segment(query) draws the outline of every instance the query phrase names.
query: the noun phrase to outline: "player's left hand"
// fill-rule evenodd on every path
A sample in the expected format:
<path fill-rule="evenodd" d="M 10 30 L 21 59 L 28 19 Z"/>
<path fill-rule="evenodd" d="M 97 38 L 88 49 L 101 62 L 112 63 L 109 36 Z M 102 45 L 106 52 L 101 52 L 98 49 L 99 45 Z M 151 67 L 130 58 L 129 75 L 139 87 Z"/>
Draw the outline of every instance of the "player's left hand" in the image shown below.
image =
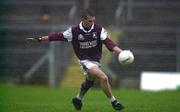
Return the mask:
<path fill-rule="evenodd" d="M 38 38 L 26 38 L 26 42 L 30 44 L 35 45 L 41 42 L 42 41 Z"/>

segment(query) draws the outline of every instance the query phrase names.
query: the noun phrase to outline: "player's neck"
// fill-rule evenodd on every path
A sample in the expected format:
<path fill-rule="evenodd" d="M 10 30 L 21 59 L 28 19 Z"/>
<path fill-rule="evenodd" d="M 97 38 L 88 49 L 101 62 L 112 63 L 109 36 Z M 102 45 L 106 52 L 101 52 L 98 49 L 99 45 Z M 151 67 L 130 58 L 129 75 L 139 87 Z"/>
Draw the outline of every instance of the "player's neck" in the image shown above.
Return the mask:
<path fill-rule="evenodd" d="M 89 31 L 91 29 L 91 25 L 90 27 L 85 26 L 83 22 L 82 25 L 82 27 L 87 31 Z"/>

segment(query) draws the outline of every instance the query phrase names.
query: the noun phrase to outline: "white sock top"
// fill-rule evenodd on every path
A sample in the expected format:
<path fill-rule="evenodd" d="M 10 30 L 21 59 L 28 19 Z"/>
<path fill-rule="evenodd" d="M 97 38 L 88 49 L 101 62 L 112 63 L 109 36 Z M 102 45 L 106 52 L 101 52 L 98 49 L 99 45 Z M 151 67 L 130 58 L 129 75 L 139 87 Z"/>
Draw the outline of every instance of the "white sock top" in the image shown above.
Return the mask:
<path fill-rule="evenodd" d="M 110 99 L 109 97 L 110 102 L 112 102 L 116 100 L 117 99 L 113 96 L 112 95 Z"/>
<path fill-rule="evenodd" d="M 76 97 L 76 98 L 80 100 L 82 100 L 83 96 L 82 98 L 78 93 Z"/>

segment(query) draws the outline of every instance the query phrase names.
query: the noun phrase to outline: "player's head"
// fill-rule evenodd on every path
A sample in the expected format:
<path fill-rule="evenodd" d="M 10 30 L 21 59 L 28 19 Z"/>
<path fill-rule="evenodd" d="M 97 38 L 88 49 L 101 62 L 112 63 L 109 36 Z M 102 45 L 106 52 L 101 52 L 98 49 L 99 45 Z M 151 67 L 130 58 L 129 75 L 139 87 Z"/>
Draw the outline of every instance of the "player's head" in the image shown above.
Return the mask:
<path fill-rule="evenodd" d="M 95 14 L 93 10 L 87 9 L 84 11 L 83 10 L 82 17 L 83 24 L 85 27 L 89 27 L 89 28 L 94 24 L 95 18 Z"/>

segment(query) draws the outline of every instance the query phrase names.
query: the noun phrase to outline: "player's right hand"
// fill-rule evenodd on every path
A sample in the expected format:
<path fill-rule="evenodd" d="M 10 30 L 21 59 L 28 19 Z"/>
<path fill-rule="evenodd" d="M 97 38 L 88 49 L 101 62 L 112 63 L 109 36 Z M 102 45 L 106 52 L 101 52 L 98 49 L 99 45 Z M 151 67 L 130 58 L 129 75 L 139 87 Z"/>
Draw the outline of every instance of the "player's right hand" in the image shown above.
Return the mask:
<path fill-rule="evenodd" d="M 30 44 L 35 45 L 41 42 L 42 41 L 38 38 L 26 38 L 26 42 Z"/>

